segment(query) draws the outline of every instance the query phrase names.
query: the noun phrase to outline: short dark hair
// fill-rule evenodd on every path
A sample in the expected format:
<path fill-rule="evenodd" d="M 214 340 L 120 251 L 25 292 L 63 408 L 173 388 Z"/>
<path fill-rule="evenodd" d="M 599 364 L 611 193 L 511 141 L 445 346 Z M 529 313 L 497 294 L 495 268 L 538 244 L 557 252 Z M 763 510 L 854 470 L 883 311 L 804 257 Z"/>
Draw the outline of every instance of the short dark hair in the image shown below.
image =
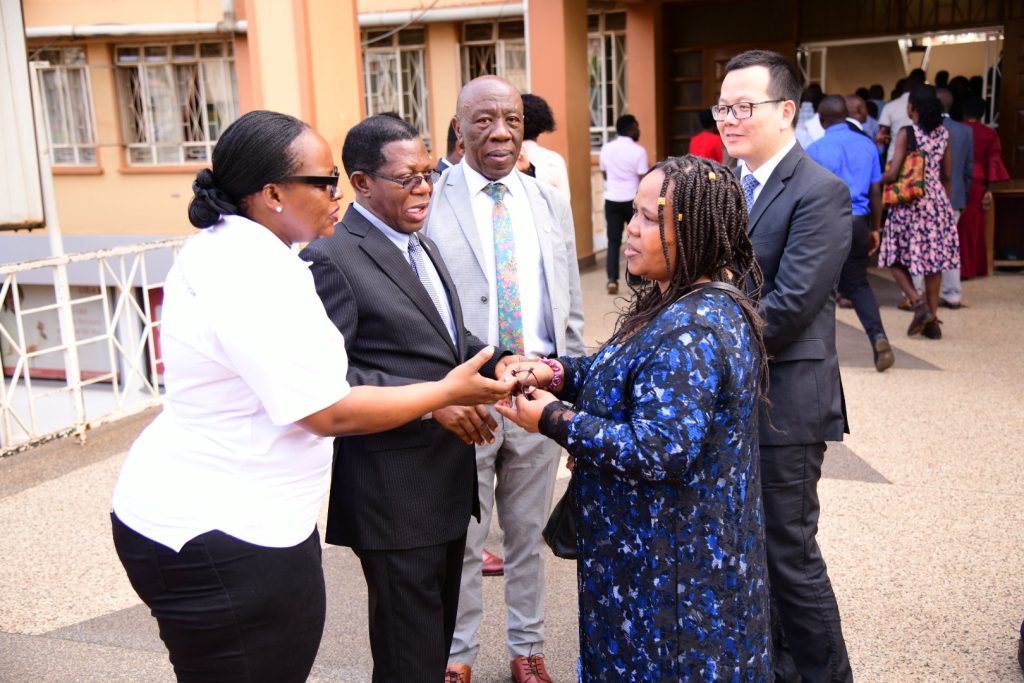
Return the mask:
<path fill-rule="evenodd" d="M 454 125 L 454 118 L 449 124 L 447 133 L 446 148 L 446 154 L 450 155 L 455 151 L 458 141 L 458 137 Z"/>
<path fill-rule="evenodd" d="M 524 118 L 523 123 L 523 135 L 525 140 L 535 140 L 541 134 L 555 131 L 555 121 L 551 108 L 543 98 L 532 94 L 523 94 L 521 97 L 523 105 Z"/>
<path fill-rule="evenodd" d="M 964 115 L 973 119 L 981 120 L 987 112 L 988 107 L 986 101 L 980 97 L 976 96 L 969 96 L 964 102 L 962 106 Z"/>
<path fill-rule="evenodd" d="M 615 125 L 617 134 L 621 136 L 626 136 L 633 130 L 639 126 L 638 121 L 634 115 L 626 114 L 619 117 L 616 121 Z"/>
<path fill-rule="evenodd" d="M 716 128 L 716 123 L 709 106 L 698 111 L 698 116 L 702 130 L 712 130 Z"/>
<path fill-rule="evenodd" d="M 287 114 L 258 109 L 241 116 L 224 130 L 214 148 L 212 156 L 212 169 L 204 169 L 197 174 L 192 186 L 194 195 L 188 206 L 188 216 L 191 223 L 198 228 L 207 228 L 217 223 L 222 215 L 245 215 L 247 197 L 261 190 L 265 185 L 282 181 L 298 167 L 299 161 L 291 147 L 296 138 L 310 128 L 307 124 Z"/>
<path fill-rule="evenodd" d="M 926 75 L 923 69 L 915 68 L 910 72 L 906 78 L 905 87 L 908 92 L 911 92 L 916 86 L 926 84 Z"/>
<path fill-rule="evenodd" d="M 793 63 L 777 52 L 765 50 L 749 50 L 733 57 L 725 66 L 724 73 L 727 74 L 731 71 L 758 66 L 767 68 L 770 75 L 768 94 L 771 98 L 789 100 L 799 104 L 801 97 L 801 91 L 799 75 Z"/>
<path fill-rule="evenodd" d="M 381 114 L 366 118 L 351 129 L 346 136 L 342 150 L 342 161 L 346 174 L 349 178 L 357 171 L 374 172 L 386 163 L 383 152 L 383 147 L 392 142 L 419 138 L 420 134 L 416 128 L 403 120 L 387 114 Z"/>

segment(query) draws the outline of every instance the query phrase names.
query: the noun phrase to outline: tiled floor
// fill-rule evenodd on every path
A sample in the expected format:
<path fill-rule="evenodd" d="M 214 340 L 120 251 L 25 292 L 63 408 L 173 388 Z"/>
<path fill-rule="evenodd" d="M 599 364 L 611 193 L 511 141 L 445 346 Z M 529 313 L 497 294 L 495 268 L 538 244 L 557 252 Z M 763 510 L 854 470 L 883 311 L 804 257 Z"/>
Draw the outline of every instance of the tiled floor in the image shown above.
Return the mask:
<path fill-rule="evenodd" d="M 944 338 L 939 342 L 904 336 L 909 314 L 895 309 L 895 287 L 882 273 L 871 276 L 897 357 L 896 367 L 880 375 L 873 368 L 870 349 L 852 310 L 839 310 L 837 336 L 852 433 L 844 443 L 830 446 L 820 487 L 823 508 L 820 538 L 841 607 L 850 655 L 858 682 L 1021 681 L 1015 657 L 1018 630 L 1024 612 L 1024 455 L 1020 437 L 1024 421 L 1024 274 L 1006 273 L 964 284 L 966 309 L 942 312 Z M 149 415 L 97 430 L 86 446 L 58 442 L 0 461 L 0 681 L 165 681 L 174 679 L 154 623 L 127 583 L 109 541 L 108 501 L 125 450 Z M 365 632 L 365 592 L 357 563 L 347 549 L 328 547 L 323 558 L 329 589 L 329 618 L 312 681 L 369 681 L 370 660 Z M 573 680 L 576 649 L 575 580 L 573 563 L 549 558 L 546 658 L 558 681 Z M 486 579 L 487 607 L 475 683 L 507 681 L 500 579 Z M 601 269 L 584 273 L 588 344 L 606 338 L 615 320 Z"/>

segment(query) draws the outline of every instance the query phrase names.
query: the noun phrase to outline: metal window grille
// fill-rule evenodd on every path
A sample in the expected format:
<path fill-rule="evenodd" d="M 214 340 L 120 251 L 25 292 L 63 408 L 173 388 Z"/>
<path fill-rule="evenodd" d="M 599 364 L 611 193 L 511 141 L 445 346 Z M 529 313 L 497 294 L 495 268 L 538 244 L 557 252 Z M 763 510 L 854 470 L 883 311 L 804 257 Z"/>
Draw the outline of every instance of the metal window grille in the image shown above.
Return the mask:
<path fill-rule="evenodd" d="M 38 69 L 39 80 L 52 163 L 56 165 L 93 165 L 97 164 L 90 80 L 83 47 L 68 47 L 33 51 L 29 56 L 30 61 L 41 61 L 49 64 Z"/>
<path fill-rule="evenodd" d="M 411 28 L 392 33 L 385 31 L 364 31 L 362 36 L 364 81 L 367 114 L 372 115 L 388 112 L 396 113 L 419 130 L 429 153 L 431 148 L 425 56 L 425 39 L 424 30 L 420 28 Z"/>
<path fill-rule="evenodd" d="M 615 121 L 627 111 L 625 12 L 590 14 L 588 20 L 588 60 L 589 66 L 591 126 L 591 150 L 598 151 L 602 145 L 615 138 Z"/>
<path fill-rule="evenodd" d="M 129 165 L 210 163 L 213 148 L 224 129 L 238 117 L 239 104 L 232 42 L 217 42 L 129 45 L 115 46 L 115 66 L 123 132 Z"/>
<path fill-rule="evenodd" d="M 461 67 L 463 84 L 481 75 L 497 75 L 509 81 L 521 92 L 529 92 L 526 67 L 527 55 L 524 24 L 521 20 L 494 22 L 469 22 L 462 26 Z"/>

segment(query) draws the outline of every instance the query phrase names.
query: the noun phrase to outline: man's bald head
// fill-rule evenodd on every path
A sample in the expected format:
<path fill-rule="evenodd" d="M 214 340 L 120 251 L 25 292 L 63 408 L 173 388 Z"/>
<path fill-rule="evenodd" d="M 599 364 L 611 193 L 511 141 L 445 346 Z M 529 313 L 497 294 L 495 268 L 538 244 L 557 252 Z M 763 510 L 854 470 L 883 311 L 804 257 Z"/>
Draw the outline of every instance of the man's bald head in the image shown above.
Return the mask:
<path fill-rule="evenodd" d="M 948 88 L 936 88 L 936 95 L 942 104 L 945 113 L 949 113 L 950 110 L 954 102 L 953 94 Z"/>
<path fill-rule="evenodd" d="M 868 117 L 868 113 L 865 100 L 859 95 L 854 94 L 845 96 L 845 101 L 848 112 L 848 116 L 862 123 L 866 122 Z"/>
<path fill-rule="evenodd" d="M 487 75 L 473 79 L 462 88 L 457 101 L 456 112 L 453 122 L 458 138 L 462 141 L 465 149 L 464 160 L 471 168 L 490 180 L 498 180 L 512 172 L 518 158 L 523 139 L 523 104 L 518 90 L 509 82 L 499 77 Z"/>
<path fill-rule="evenodd" d="M 836 95 L 827 95 L 821 101 L 818 108 L 818 112 L 822 127 L 826 128 L 837 123 L 845 121 L 848 115 L 847 105 L 845 100 L 842 96 Z"/>

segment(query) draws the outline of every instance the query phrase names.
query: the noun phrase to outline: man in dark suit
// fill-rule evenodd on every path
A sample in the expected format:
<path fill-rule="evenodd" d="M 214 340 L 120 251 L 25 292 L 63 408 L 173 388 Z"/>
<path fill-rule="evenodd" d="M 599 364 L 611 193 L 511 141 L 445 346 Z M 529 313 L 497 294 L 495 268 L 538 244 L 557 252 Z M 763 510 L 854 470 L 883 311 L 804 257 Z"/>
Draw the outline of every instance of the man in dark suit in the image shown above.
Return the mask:
<path fill-rule="evenodd" d="M 739 172 L 750 212 L 749 232 L 764 278 L 760 311 L 765 320 L 764 341 L 769 355 L 769 396 L 758 419 L 768 564 L 775 617 L 777 655 L 780 640 L 785 641 L 799 676 L 805 682 L 852 680 L 837 604 L 816 539 L 820 508 L 817 487 L 827 442 L 841 440 L 846 426 L 836 349 L 833 292 L 850 248 L 852 231 L 850 193 L 841 180 L 805 155 L 795 138 L 794 122 L 800 90 L 796 69 L 782 56 L 773 52 L 756 50 L 737 55 L 726 66 L 719 102 L 713 111 L 728 154 L 741 161 Z"/>
<path fill-rule="evenodd" d="M 325 541 L 351 547 L 360 559 L 369 592 L 369 633 L 374 664 L 373 681 L 442 680 L 454 631 L 466 535 L 471 516 L 480 517 L 473 444 L 491 441 L 497 425 L 484 406 L 449 407 L 383 434 L 337 438 Z M 299 256 L 310 263 L 316 287 L 330 318 L 343 334 L 349 361 L 348 381 L 353 385 L 395 386 L 438 379 L 487 344 L 465 331 L 460 303 L 448 270 L 431 241 L 417 234 L 425 222 L 432 189 L 432 164 L 417 130 L 402 120 L 376 115 L 354 126 L 345 139 L 341 159 L 357 196 L 331 237 L 312 242 Z M 497 354 L 480 371 L 494 376 Z"/>

